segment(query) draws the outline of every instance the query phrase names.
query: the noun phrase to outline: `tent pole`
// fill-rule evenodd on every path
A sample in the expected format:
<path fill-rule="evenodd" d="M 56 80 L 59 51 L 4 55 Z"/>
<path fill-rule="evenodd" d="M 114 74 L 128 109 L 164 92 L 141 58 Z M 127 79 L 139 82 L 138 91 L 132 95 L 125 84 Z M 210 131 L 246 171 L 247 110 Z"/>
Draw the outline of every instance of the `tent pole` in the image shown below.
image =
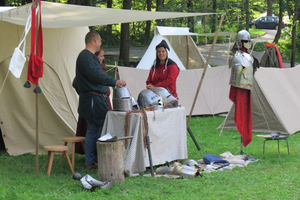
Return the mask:
<path fill-rule="evenodd" d="M 39 108 L 38 101 L 38 93 L 36 93 L 36 156 L 35 161 L 36 177 L 38 180 L 39 172 L 39 122 L 38 113 L 39 113 L 38 106 Z M 36 30 L 36 38 L 38 38 L 38 31 L 39 21 L 40 19 L 37 14 L 36 19 L 37 17 L 37 23 L 34 25 L 38 24 Z M 38 0 L 32 0 L 32 7 L 37 7 Z M 38 45 L 36 41 L 36 54 L 38 57 Z M 39 12 L 41 12 L 41 8 L 40 7 Z"/>
<path fill-rule="evenodd" d="M 189 124 L 191 116 L 193 112 L 194 107 L 199 93 L 201 87 L 205 74 L 208 67 L 208 64 L 210 60 L 215 44 L 216 43 L 219 32 L 224 18 L 225 17 L 225 13 L 223 13 L 221 17 L 217 31 L 215 35 L 213 43 L 208 57 L 204 68 L 202 74 L 200 81 L 198 85 L 198 86 L 194 99 L 190 112 L 189 117 L 187 123 L 187 125 L 185 126 L 189 127 Z"/>
<path fill-rule="evenodd" d="M 189 39 L 187 35 L 186 38 L 187 50 L 187 54 L 186 59 L 187 57 L 186 64 L 186 69 L 189 69 L 189 52 L 190 54 L 189 49 Z"/>
<path fill-rule="evenodd" d="M 38 178 L 39 172 L 39 152 L 38 154 L 39 148 L 39 130 L 38 121 L 39 123 L 38 118 L 38 93 L 36 93 L 36 160 L 35 164 L 36 170 L 36 178 Z"/>
<path fill-rule="evenodd" d="M 240 154 L 243 155 L 243 137 L 241 135 L 241 149 Z"/>

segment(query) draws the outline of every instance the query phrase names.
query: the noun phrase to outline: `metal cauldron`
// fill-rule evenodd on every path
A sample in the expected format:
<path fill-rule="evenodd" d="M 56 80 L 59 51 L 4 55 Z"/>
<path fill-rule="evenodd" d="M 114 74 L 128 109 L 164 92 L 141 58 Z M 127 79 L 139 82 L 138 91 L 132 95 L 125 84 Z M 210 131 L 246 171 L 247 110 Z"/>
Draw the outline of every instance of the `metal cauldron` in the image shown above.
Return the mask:
<path fill-rule="evenodd" d="M 118 88 L 117 86 L 113 91 L 113 110 L 118 111 L 131 111 L 132 109 L 132 99 L 130 94 L 128 88 L 124 87 Z"/>

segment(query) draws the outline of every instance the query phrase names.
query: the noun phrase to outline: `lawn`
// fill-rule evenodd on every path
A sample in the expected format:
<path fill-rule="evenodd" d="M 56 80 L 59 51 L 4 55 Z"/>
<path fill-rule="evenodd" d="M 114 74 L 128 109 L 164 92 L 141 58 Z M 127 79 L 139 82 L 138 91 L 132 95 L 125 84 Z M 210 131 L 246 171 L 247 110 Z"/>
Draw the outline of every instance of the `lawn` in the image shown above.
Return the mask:
<path fill-rule="evenodd" d="M 203 173 L 203 177 L 173 179 L 153 177 L 146 177 L 142 174 L 138 177 L 125 177 L 125 184 L 116 184 L 110 189 L 102 190 L 98 188 L 91 191 L 82 189 L 81 183 L 72 179 L 72 175 L 65 159 L 61 166 L 58 164 L 60 156 L 56 155 L 54 159 L 54 165 L 50 177 L 47 176 L 44 170 L 46 159 L 46 155 L 39 156 L 39 178 L 35 177 L 35 155 L 28 154 L 14 157 L 10 156 L 4 151 L 0 151 L 0 199 L 24 200 L 31 199 L 41 199 L 45 200 L 60 199 L 70 199 L 74 200 L 81 199 L 223 199 L 273 199 L 299 199 L 300 193 L 299 187 L 300 179 L 299 173 L 300 169 L 299 154 L 300 156 L 299 134 L 294 134 L 289 137 L 290 155 L 288 155 L 285 141 L 280 141 L 280 157 L 277 153 L 277 141 L 270 141 L 266 142 L 266 151 L 264 156 L 262 151 L 263 139 L 254 136 L 258 133 L 253 133 L 253 140 L 244 150 L 244 152 L 259 159 L 259 161 L 251 163 L 248 166 L 243 168 L 237 167 L 231 170 L 218 171 L 210 173 Z M 188 144 L 188 157 L 195 160 L 202 159 L 205 154 L 213 154 L 218 155 L 227 151 L 236 155 L 240 153 L 240 136 L 238 132 L 233 130 L 224 130 L 221 135 L 218 127 L 224 119 L 223 117 L 193 117 L 190 122 L 190 127 L 198 142 L 201 148 L 199 152 L 187 132 Z M 97 179 L 97 170 L 84 169 L 84 155 L 76 155 L 75 172 L 79 172 L 84 175 L 89 174 Z M 147 171 L 144 173 L 151 173 Z"/>

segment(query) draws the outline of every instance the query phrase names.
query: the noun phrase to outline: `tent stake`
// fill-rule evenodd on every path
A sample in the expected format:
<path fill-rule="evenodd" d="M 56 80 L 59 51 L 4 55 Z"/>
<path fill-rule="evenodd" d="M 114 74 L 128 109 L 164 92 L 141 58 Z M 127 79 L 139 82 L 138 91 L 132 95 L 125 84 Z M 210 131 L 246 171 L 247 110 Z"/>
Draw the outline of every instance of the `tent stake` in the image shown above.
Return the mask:
<path fill-rule="evenodd" d="M 194 99 L 190 112 L 186 127 L 189 127 L 189 124 L 191 116 L 193 112 L 194 107 L 199 93 L 201 87 L 205 74 L 208 67 L 209 62 L 215 45 L 216 43 L 219 32 L 224 18 L 225 17 L 225 13 L 223 13 L 221 17 L 217 31 L 214 37 L 214 40 L 208 57 L 204 68 L 202 74 L 200 81 L 198 85 L 198 86 Z"/>

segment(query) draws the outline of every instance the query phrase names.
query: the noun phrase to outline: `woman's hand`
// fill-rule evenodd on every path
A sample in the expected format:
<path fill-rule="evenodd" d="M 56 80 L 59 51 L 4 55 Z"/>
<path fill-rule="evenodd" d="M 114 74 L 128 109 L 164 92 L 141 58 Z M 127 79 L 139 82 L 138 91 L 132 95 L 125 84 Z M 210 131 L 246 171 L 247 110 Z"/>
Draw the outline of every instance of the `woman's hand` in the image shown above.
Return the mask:
<path fill-rule="evenodd" d="M 146 88 L 148 89 L 150 89 L 155 86 L 152 85 L 147 85 Z"/>

